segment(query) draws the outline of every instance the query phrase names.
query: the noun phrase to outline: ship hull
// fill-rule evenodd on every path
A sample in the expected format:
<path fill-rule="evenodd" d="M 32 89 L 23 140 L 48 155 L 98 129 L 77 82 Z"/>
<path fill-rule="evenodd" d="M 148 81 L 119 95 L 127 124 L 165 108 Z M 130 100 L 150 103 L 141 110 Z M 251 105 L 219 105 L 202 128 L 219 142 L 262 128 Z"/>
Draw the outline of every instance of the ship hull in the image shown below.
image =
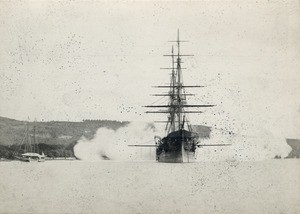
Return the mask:
<path fill-rule="evenodd" d="M 16 159 L 20 161 L 27 162 L 43 162 L 45 161 L 45 157 L 46 156 L 35 153 L 27 153 L 17 156 L 15 156 L 15 160 Z"/>
<path fill-rule="evenodd" d="M 180 152 L 171 151 L 173 152 L 162 152 L 161 154 L 157 155 L 157 160 L 158 162 L 175 163 L 182 163 L 183 161 L 181 150 Z"/>
<path fill-rule="evenodd" d="M 166 137 L 162 139 L 160 143 L 157 148 L 156 156 L 158 162 L 175 163 L 194 162 L 195 160 L 195 156 L 196 144 L 198 139 L 198 135 L 195 133 L 184 130 L 180 130 L 171 133 Z"/>
<path fill-rule="evenodd" d="M 30 159 L 19 156 L 15 156 L 15 159 L 20 161 L 27 162 L 31 162 L 31 160 Z"/>
<path fill-rule="evenodd" d="M 184 151 L 176 152 L 172 151 L 174 152 L 164 152 L 157 156 L 157 160 L 158 162 L 173 163 L 188 163 L 195 162 L 195 152 L 188 151 Z"/>

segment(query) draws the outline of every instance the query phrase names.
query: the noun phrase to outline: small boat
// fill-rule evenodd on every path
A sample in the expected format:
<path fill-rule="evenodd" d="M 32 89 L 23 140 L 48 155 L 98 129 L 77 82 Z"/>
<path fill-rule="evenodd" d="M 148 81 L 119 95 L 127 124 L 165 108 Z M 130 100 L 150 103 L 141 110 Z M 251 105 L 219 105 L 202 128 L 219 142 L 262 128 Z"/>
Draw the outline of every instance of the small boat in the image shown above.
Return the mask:
<path fill-rule="evenodd" d="M 45 160 L 45 156 L 42 152 L 42 154 L 34 153 L 24 153 L 23 155 L 22 153 L 20 157 L 16 156 L 16 159 L 27 162 L 44 162 Z"/>
<path fill-rule="evenodd" d="M 14 155 L 15 159 L 26 162 L 44 162 L 45 160 L 45 156 L 43 152 L 40 155 L 38 145 L 36 142 L 36 138 L 35 134 L 36 128 L 34 124 L 33 129 L 33 136 L 30 135 L 29 130 L 29 126 L 27 121 L 26 125 L 26 129 L 25 134 L 23 141 L 19 146 L 17 150 Z"/>

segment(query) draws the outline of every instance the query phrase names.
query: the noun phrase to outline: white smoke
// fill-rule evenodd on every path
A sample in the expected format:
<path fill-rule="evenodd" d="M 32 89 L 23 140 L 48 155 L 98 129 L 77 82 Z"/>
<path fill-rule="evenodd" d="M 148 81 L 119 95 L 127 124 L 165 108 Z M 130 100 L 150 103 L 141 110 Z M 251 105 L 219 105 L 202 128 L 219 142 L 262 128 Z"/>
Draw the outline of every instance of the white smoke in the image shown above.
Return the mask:
<path fill-rule="evenodd" d="M 286 138 L 300 139 L 300 114 L 299 109 L 300 103 L 296 96 L 300 90 L 299 84 L 294 80 L 285 78 L 285 72 L 281 72 L 277 75 L 265 76 L 258 74 L 245 77 L 223 76 L 220 80 L 219 84 L 213 84 L 211 88 L 216 88 L 213 95 L 208 90 L 209 99 L 215 99 L 211 102 L 218 104 L 202 116 L 201 120 L 213 127 L 210 139 L 203 140 L 202 144 L 227 143 L 233 144 L 228 147 L 204 147 L 199 149 L 197 153 L 197 160 L 262 160 L 274 158 L 276 156 L 286 157 L 292 148 L 286 144 Z M 226 128 L 227 132 L 220 130 Z"/>
<path fill-rule="evenodd" d="M 163 127 L 155 127 L 152 123 L 138 122 L 132 122 L 132 123 L 115 131 L 107 128 L 99 128 L 96 133 L 94 138 L 91 141 L 83 137 L 74 148 L 75 155 L 82 160 L 94 161 L 107 159 L 120 161 L 141 160 L 155 160 L 155 147 L 146 148 L 144 147 L 128 147 L 133 144 L 138 145 L 154 145 L 154 136 L 158 135 L 162 137 L 161 132 L 159 135 L 157 130 L 163 130 Z M 201 144 L 231 144 L 231 146 L 217 147 L 202 147 L 196 150 L 197 161 L 226 161 L 230 160 L 247 161 L 256 161 L 274 158 L 277 154 L 283 158 L 287 156 L 291 149 L 286 143 L 284 138 L 270 133 L 262 132 L 265 134 L 254 135 L 250 135 L 251 132 L 245 135 L 235 134 L 213 129 L 210 138 L 201 140 Z"/>
<path fill-rule="evenodd" d="M 275 136 L 270 133 L 268 135 L 258 136 L 231 134 L 231 135 L 217 130 L 213 130 L 209 139 L 202 140 L 200 144 L 231 144 L 230 146 L 212 147 L 202 147 L 197 150 L 197 161 L 232 161 L 236 160 L 241 161 L 257 161 L 269 159 L 279 156 L 283 158 L 287 156 L 291 150 L 291 147 L 287 145 L 285 138 L 279 136 Z"/>
<path fill-rule="evenodd" d="M 133 122 L 126 126 L 127 127 L 122 127 L 115 131 L 111 129 L 105 128 L 99 128 L 96 133 L 94 138 L 91 140 L 84 138 L 80 139 L 74 148 L 75 155 L 82 160 L 88 160 L 93 161 L 109 159 L 110 160 L 119 160 L 123 161 L 134 160 L 155 160 L 155 147 L 130 147 L 127 145 L 154 145 L 154 137 L 157 133 L 155 127 L 151 123 L 139 122 Z"/>

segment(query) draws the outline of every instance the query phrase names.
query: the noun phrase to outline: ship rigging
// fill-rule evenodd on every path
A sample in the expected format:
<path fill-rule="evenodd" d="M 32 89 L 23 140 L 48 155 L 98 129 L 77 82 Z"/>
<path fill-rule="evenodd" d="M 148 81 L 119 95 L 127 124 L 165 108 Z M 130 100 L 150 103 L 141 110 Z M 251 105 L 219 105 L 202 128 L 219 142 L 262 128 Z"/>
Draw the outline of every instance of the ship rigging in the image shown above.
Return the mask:
<path fill-rule="evenodd" d="M 217 144 L 201 145 L 199 141 L 199 137 L 198 133 L 194 132 L 186 114 L 200 113 L 204 113 L 198 109 L 201 108 L 209 108 L 215 106 L 211 104 L 192 105 L 187 103 L 187 96 L 194 96 L 195 94 L 186 93 L 185 88 L 200 88 L 205 86 L 195 85 L 184 85 L 182 70 L 186 68 L 181 68 L 182 61 L 182 57 L 191 56 L 194 55 L 180 54 L 180 44 L 187 41 L 180 40 L 179 35 L 179 29 L 178 32 L 176 41 L 169 41 L 177 43 L 177 52 L 175 55 L 173 45 L 172 48 L 171 54 L 163 56 L 171 57 L 172 61 L 172 66 L 169 68 L 161 68 L 163 69 L 171 69 L 171 79 L 169 85 L 159 85 L 154 87 L 158 88 L 169 89 L 168 93 L 154 94 L 154 96 L 165 96 L 169 98 L 167 105 L 147 105 L 146 108 L 157 108 L 160 110 L 154 110 L 146 111 L 146 113 L 163 114 L 167 114 L 168 116 L 166 121 L 157 121 L 160 122 L 165 122 L 166 124 L 165 131 L 166 129 L 166 136 L 162 138 L 155 136 L 155 145 L 130 145 L 128 146 L 156 147 L 156 160 L 159 162 L 172 162 L 174 163 L 191 162 L 195 161 L 195 152 L 198 147 L 207 146 L 226 146 L 229 144 Z M 197 110 L 189 110 L 194 107 Z"/>
<path fill-rule="evenodd" d="M 39 154 L 39 146 L 37 142 L 36 141 L 36 128 L 35 123 L 34 121 L 33 132 L 33 136 L 30 135 L 29 124 L 29 122 L 26 122 L 26 125 L 25 132 L 23 140 L 19 146 L 19 147 L 16 148 L 14 158 L 15 156 L 15 159 L 26 162 L 33 162 L 31 161 L 44 162 L 45 160 L 45 156 L 43 152 L 41 153 L 43 154 Z"/>

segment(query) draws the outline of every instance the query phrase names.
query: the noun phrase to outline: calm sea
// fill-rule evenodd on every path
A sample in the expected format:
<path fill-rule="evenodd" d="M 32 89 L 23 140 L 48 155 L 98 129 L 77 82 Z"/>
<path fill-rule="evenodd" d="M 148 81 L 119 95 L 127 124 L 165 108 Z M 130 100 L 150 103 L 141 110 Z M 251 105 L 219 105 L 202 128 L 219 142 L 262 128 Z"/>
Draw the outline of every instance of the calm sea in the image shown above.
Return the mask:
<path fill-rule="evenodd" d="M 231 213 L 300 213 L 300 160 L 273 160 L 253 162 L 205 162 L 185 164 L 174 164 L 150 162 L 123 162 L 103 161 L 95 162 L 73 161 L 50 161 L 42 163 L 4 162 L 0 162 L 0 213 Z"/>

